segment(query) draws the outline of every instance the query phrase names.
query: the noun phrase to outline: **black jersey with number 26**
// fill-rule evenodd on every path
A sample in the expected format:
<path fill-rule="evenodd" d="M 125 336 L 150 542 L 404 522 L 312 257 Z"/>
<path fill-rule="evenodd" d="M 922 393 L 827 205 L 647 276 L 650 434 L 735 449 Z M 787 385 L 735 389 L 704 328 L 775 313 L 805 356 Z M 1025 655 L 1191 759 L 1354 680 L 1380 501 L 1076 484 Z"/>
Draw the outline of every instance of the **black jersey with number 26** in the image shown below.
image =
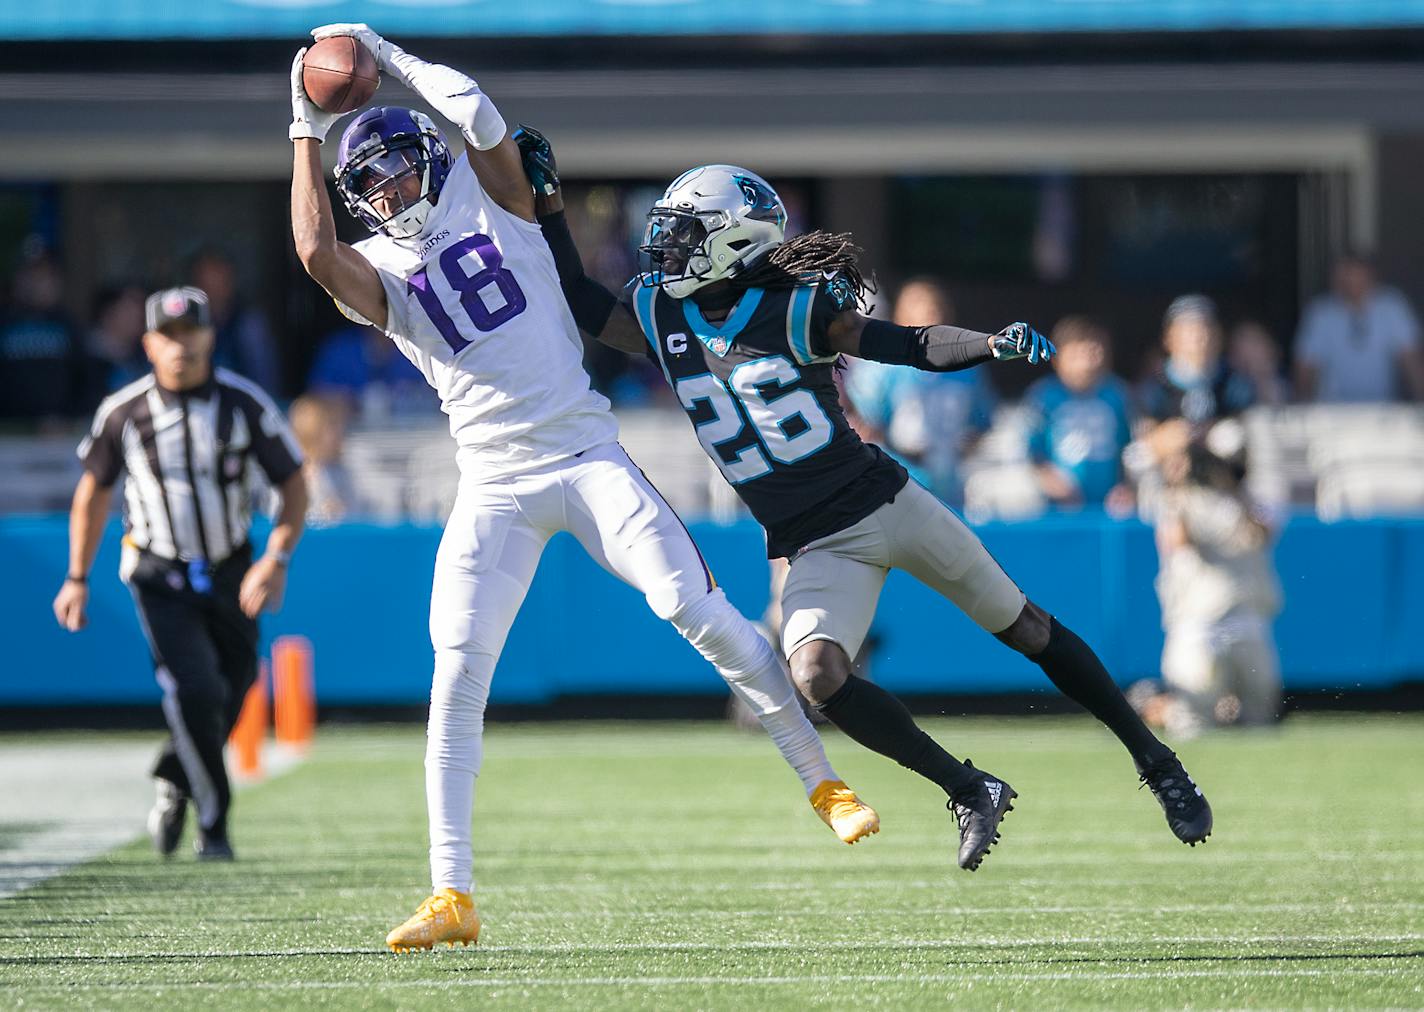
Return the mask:
<path fill-rule="evenodd" d="M 894 497 L 909 479 L 904 469 L 878 447 L 864 443 L 845 419 L 833 373 L 837 355 L 825 353 L 828 323 L 852 303 L 849 286 L 835 277 L 793 289 L 747 289 L 721 325 L 710 324 L 692 299 L 676 299 L 639 276 L 622 293 L 650 344 L 649 354 L 661 368 L 693 424 L 700 443 L 766 531 L 770 557 L 790 556 L 809 542 L 851 526 Z"/>

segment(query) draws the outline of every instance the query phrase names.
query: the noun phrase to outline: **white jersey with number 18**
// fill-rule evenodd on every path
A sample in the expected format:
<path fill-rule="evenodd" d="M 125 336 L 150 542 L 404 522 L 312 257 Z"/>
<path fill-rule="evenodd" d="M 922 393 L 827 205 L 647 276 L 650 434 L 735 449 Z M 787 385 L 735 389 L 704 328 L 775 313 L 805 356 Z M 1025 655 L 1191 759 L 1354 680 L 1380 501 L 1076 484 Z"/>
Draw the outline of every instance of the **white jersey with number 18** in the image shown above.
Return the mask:
<path fill-rule="evenodd" d="M 421 239 L 397 240 L 378 234 L 354 246 L 379 272 L 388 300 L 387 334 L 439 394 L 459 448 L 456 456 L 462 472 L 484 479 L 522 473 L 617 440 L 617 425 L 607 400 L 592 389 L 582 363 L 583 345 L 560 288 L 555 265 L 539 226 L 501 209 L 483 190 L 466 156 L 457 156 Z"/>

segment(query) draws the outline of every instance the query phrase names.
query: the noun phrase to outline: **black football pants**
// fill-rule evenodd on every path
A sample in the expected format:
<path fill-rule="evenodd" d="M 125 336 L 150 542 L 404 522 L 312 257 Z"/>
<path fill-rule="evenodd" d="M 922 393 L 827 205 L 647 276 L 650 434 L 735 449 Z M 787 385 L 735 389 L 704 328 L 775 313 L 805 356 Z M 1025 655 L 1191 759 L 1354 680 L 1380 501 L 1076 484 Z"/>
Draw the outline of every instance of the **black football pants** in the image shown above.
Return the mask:
<path fill-rule="evenodd" d="M 153 777 L 171 782 L 195 804 L 198 822 L 205 835 L 224 838 L 231 794 L 222 751 L 257 672 L 257 622 L 242 613 L 237 602 L 240 583 L 251 562 L 251 548 L 245 547 L 213 568 L 206 593 L 193 588 L 187 564 L 143 553 L 128 580 L 151 651 L 156 677 L 163 691 L 162 707 L 170 732 L 153 769 Z"/>

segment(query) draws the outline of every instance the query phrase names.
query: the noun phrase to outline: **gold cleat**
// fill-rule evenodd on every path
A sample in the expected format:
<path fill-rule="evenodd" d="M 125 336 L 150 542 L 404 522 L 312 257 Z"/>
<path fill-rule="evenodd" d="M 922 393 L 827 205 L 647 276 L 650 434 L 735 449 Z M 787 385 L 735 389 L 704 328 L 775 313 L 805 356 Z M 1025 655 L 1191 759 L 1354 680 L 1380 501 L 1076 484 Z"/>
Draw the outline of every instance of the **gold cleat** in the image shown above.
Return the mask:
<path fill-rule="evenodd" d="M 842 781 L 823 781 L 815 788 L 810 797 L 810 803 L 818 815 L 847 845 L 879 831 L 879 815 L 866 804 Z"/>
<path fill-rule="evenodd" d="M 481 923 L 470 894 L 452 889 L 441 889 L 424 901 L 414 915 L 387 935 L 386 943 L 393 952 L 402 953 L 417 949 L 430 950 L 437 943 L 444 942 L 451 948 L 457 941 L 464 945 L 477 942 L 481 927 Z"/>

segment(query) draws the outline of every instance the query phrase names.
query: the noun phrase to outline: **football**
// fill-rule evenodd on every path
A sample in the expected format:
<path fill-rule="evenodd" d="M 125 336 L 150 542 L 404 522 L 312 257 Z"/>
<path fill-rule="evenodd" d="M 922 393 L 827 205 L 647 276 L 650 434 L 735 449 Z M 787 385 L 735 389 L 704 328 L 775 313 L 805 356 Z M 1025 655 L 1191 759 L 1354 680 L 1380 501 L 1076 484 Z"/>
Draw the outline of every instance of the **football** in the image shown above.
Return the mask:
<path fill-rule="evenodd" d="M 327 113 L 346 113 L 358 109 L 370 101 L 379 84 L 379 69 L 372 54 L 354 38 L 347 36 L 336 36 L 317 41 L 308 50 L 303 59 L 303 86 L 310 100 Z"/>

